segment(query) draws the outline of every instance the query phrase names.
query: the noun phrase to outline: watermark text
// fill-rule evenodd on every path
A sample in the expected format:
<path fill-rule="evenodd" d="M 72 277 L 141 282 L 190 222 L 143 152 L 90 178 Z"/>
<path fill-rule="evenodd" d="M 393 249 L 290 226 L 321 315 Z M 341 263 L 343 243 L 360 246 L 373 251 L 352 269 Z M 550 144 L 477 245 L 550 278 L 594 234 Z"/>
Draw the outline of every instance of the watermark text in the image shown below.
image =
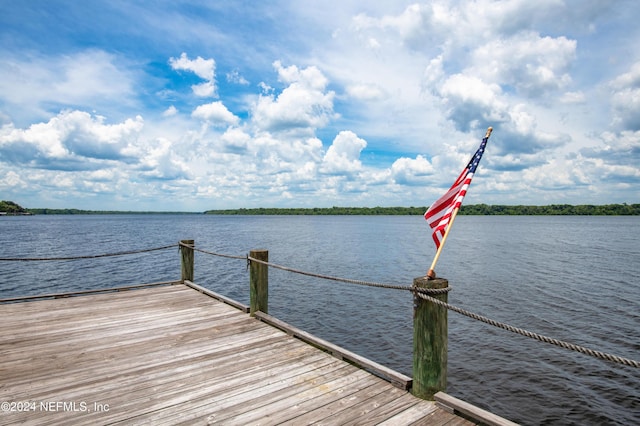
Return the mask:
<path fill-rule="evenodd" d="M 109 404 L 97 402 L 77 401 L 4 401 L 0 403 L 0 412 L 6 413 L 11 412 L 74 412 L 81 413 L 104 412 L 108 412 L 110 408 Z"/>

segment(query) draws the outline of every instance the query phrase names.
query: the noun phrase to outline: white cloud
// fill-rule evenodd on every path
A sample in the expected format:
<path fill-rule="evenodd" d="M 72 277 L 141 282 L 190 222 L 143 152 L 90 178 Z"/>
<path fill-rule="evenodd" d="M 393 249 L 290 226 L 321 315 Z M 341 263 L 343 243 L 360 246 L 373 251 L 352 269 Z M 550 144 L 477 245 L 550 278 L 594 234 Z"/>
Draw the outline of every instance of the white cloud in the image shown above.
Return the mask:
<path fill-rule="evenodd" d="M 249 85 L 250 83 L 249 81 L 240 74 L 238 70 L 234 70 L 226 74 L 227 81 L 229 82 L 238 84 L 243 85 Z"/>
<path fill-rule="evenodd" d="M 341 131 L 335 138 L 332 144 L 328 149 L 323 159 L 321 170 L 323 173 L 332 174 L 353 173 L 362 169 L 362 165 L 359 158 L 362 150 L 367 146 L 367 142 L 359 137 L 354 133 L 350 131 Z"/>
<path fill-rule="evenodd" d="M 162 113 L 163 117 L 170 117 L 174 116 L 178 114 L 178 109 L 174 106 L 172 105 L 168 108 Z"/>
<path fill-rule="evenodd" d="M 239 123 L 239 118 L 229 111 L 221 101 L 217 101 L 211 103 L 198 106 L 192 113 L 192 116 L 199 119 L 221 125 L 231 125 Z"/>
<path fill-rule="evenodd" d="M 0 177 L 0 188 L 8 192 L 9 187 L 14 190 L 19 189 L 27 189 L 27 183 L 14 171 L 8 171 Z"/>
<path fill-rule="evenodd" d="M 294 65 L 285 68 L 280 61 L 276 61 L 272 64 L 278 73 L 278 77 L 281 82 L 288 84 L 299 84 L 306 88 L 318 91 L 323 91 L 326 87 L 328 83 L 328 79 L 323 74 L 317 67 L 313 66 L 301 69 Z"/>
<path fill-rule="evenodd" d="M 354 29 L 359 32 L 365 32 L 377 29 L 389 32 L 397 33 L 403 42 L 410 47 L 419 48 L 420 41 L 428 37 L 436 20 L 437 9 L 437 5 L 429 5 L 411 4 L 405 8 L 403 12 L 398 15 L 386 15 L 380 18 L 374 18 L 364 14 L 360 14 L 354 17 L 353 22 Z"/>
<path fill-rule="evenodd" d="M 553 38 L 548 36 L 542 37 L 534 32 L 528 31 L 518 33 L 511 37 L 492 40 L 476 48 L 472 56 L 473 66 L 468 72 L 486 81 L 504 86 L 511 86 L 530 96 L 537 96 L 566 87 L 572 81 L 569 72 L 569 67 L 575 59 L 577 43 L 564 37 Z"/>
<path fill-rule="evenodd" d="M 184 70 L 191 71 L 204 80 L 213 80 L 215 71 L 215 61 L 212 59 L 204 59 L 199 56 L 195 60 L 190 60 L 185 52 L 182 52 L 180 58 L 170 58 L 169 62 L 174 70 Z"/>
<path fill-rule="evenodd" d="M 174 152 L 171 141 L 162 138 L 155 141 L 153 145 L 144 156 L 138 168 L 141 171 L 141 175 L 149 179 L 156 180 L 175 180 L 190 179 L 189 169 L 185 161 Z"/>
<path fill-rule="evenodd" d="M 355 99 L 366 101 L 382 100 L 387 97 L 384 90 L 379 85 L 375 84 L 367 84 L 361 83 L 359 84 L 349 85 L 346 89 L 347 94 L 351 97 Z"/>
<path fill-rule="evenodd" d="M 637 163 L 640 156 L 640 131 L 630 131 L 626 130 L 619 133 L 609 132 L 603 132 L 600 136 L 601 143 L 597 147 L 581 149 L 580 153 L 586 158 L 597 159 L 608 164 L 617 164 L 625 166 L 632 166 L 637 168 Z"/>
<path fill-rule="evenodd" d="M 617 77 L 611 82 L 611 86 L 617 89 L 625 89 L 631 87 L 640 87 L 640 62 L 635 62 L 631 67 L 629 71 Z"/>
<path fill-rule="evenodd" d="M 575 45 L 565 39 L 540 38 L 534 33 L 520 33 L 500 48 L 494 47 L 502 43 L 502 38 L 478 47 L 468 66 L 460 73 L 446 74 L 447 59 L 441 54 L 430 61 L 424 71 L 423 86 L 441 100 L 442 110 L 446 118 L 452 121 L 458 130 L 465 132 L 477 129 L 481 131 L 492 125 L 496 131 L 496 144 L 501 154 L 538 152 L 567 143 L 569 139 L 565 133 L 538 129 L 537 110 L 534 99 L 550 93 L 558 94 L 560 102 L 579 102 L 582 98 L 579 93 L 566 94 L 560 91 L 571 81 L 565 72 L 573 55 Z M 538 56 L 548 59 L 544 64 L 539 62 Z M 519 91 L 526 99 L 518 98 Z M 513 58 L 522 60 L 522 65 Z"/>
<path fill-rule="evenodd" d="M 528 169 L 539 166 L 546 163 L 549 160 L 537 154 L 515 153 L 510 153 L 499 156 L 489 157 L 482 161 L 493 170 L 502 171 L 518 171 Z"/>
<path fill-rule="evenodd" d="M 266 175 L 276 174 L 280 171 L 289 172 L 296 170 L 300 164 L 309 161 L 319 162 L 322 157 L 322 143 L 317 137 L 299 137 L 295 135 L 283 138 L 279 135 L 275 136 L 267 132 L 262 132 L 252 137 L 250 148 L 251 152 L 256 156 L 255 161 L 260 162 L 260 168 Z"/>
<path fill-rule="evenodd" d="M 223 141 L 225 146 L 225 150 L 232 152 L 241 153 L 245 152 L 249 148 L 251 141 L 251 136 L 242 130 L 238 128 L 231 127 L 227 129 L 221 137 L 222 142 Z"/>
<path fill-rule="evenodd" d="M 579 92 L 566 92 L 561 96 L 560 101 L 561 103 L 568 104 L 580 104 L 585 103 L 586 99 L 587 100 L 586 96 L 583 92 L 577 91 Z"/>
<path fill-rule="evenodd" d="M 509 120 L 506 113 L 507 105 L 502 98 L 502 91 L 499 85 L 487 83 L 479 78 L 462 74 L 455 74 L 448 77 L 441 85 L 436 86 L 437 94 L 441 96 L 446 110 L 447 117 L 453 121 L 460 130 L 467 131 L 480 125 L 484 126 L 487 123 L 499 123 Z"/>
<path fill-rule="evenodd" d="M 396 160 L 391 167 L 391 175 L 396 183 L 403 185 L 425 185 L 429 184 L 429 178 L 434 172 L 433 166 L 429 162 L 424 156 L 419 155 L 414 159 L 403 157 Z"/>
<path fill-rule="evenodd" d="M 111 182 L 116 179 L 117 175 L 117 171 L 113 169 L 108 170 L 102 169 L 103 170 L 98 170 L 90 172 L 87 172 L 87 176 L 89 180 L 96 182 L 104 182 L 106 183 Z"/>
<path fill-rule="evenodd" d="M 57 78 L 53 80 L 53 87 L 57 97 L 56 101 L 65 104 L 77 103 L 77 101 L 85 102 L 89 97 L 93 100 L 100 97 L 109 98 L 116 93 L 132 93 L 131 80 L 128 78 L 120 79 L 126 76 L 115 63 L 116 58 L 110 54 L 102 51 L 87 51 L 76 55 L 65 58 L 59 66 L 62 68 L 63 78 Z"/>
<path fill-rule="evenodd" d="M 438 56 L 430 60 L 424 72 L 423 82 L 424 86 L 427 90 L 432 90 L 437 91 L 437 85 L 441 84 L 441 82 L 445 81 L 446 77 L 443 67 L 444 60 L 442 55 L 438 55 Z"/>
<path fill-rule="evenodd" d="M 35 54 L 19 56 L 9 56 L 6 60 L 0 61 L 0 91 L 4 105 L 1 115 L 5 117 L 4 121 L 8 122 L 7 115 L 14 122 L 30 122 L 35 117 L 51 117 L 47 109 L 58 111 L 65 108 L 83 108 L 94 110 L 108 111 L 136 105 L 135 96 L 136 76 L 130 64 L 120 58 L 101 50 L 83 50 L 73 54 L 53 56 Z"/>
<path fill-rule="evenodd" d="M 465 133 L 477 130 L 479 134 L 490 125 L 496 128 L 497 144 L 503 152 L 511 149 L 544 150 L 566 143 L 568 139 L 559 122 L 550 127 L 545 115 L 544 129 L 538 129 L 540 104 L 556 101 L 577 103 L 585 99 L 573 86 L 572 74 L 576 60 L 578 45 L 575 39 L 564 35 L 554 36 L 539 28 L 554 28 L 547 22 L 559 12 L 569 12 L 563 3 L 553 0 L 532 4 L 518 0 L 499 2 L 482 0 L 471 3 L 436 1 L 425 4 L 411 4 L 396 12 L 379 15 L 361 14 L 354 18 L 352 27 L 360 40 L 372 37 L 383 41 L 376 53 L 375 64 L 367 67 L 376 71 L 381 89 L 390 95 L 396 111 L 411 108 L 415 113 L 407 117 L 414 123 L 424 122 L 420 109 L 429 111 L 429 122 L 438 122 L 438 130 L 447 133 L 445 121 L 453 123 L 456 130 Z M 405 70 L 423 69 L 420 82 Z M 342 64 L 343 69 L 358 69 L 359 54 L 352 64 Z M 440 152 L 435 142 L 427 142 L 430 154 Z M 379 113 L 396 118 L 388 106 Z M 423 102 L 417 102 L 410 96 L 420 92 Z M 395 71 L 395 78 L 384 78 L 389 70 Z M 396 131 L 401 121 L 394 119 Z M 584 11 L 585 16 L 596 16 Z M 404 146 L 410 146 L 408 141 L 403 141 Z"/>
<path fill-rule="evenodd" d="M 93 117 L 88 113 L 80 111 L 64 111 L 45 123 L 32 124 L 28 129 L 17 129 L 12 126 L 3 126 L 0 135 L 0 153 L 3 158 L 32 167 L 63 170 L 88 170 L 105 167 L 105 162 L 114 161 L 132 162 L 137 154 L 136 142 L 144 124 L 141 116 L 116 124 L 104 124 L 104 117 Z"/>
<path fill-rule="evenodd" d="M 194 94 L 199 97 L 207 97 L 216 96 L 216 89 L 214 84 L 211 80 L 206 82 L 191 86 Z"/>
<path fill-rule="evenodd" d="M 526 187 L 534 189 L 550 189 L 554 190 L 563 189 L 570 190 L 578 188 L 589 183 L 585 178 L 579 166 L 574 162 L 560 158 L 558 159 L 552 159 L 540 167 L 523 170 L 520 175 Z"/>
<path fill-rule="evenodd" d="M 624 130 L 631 130 L 635 131 L 640 130 L 640 62 L 635 62 L 629 71 L 615 78 L 610 84 L 613 91 L 611 97 L 611 101 L 613 109 L 613 125 Z"/>
<path fill-rule="evenodd" d="M 291 130 L 308 132 L 327 125 L 330 119 L 334 117 L 333 102 L 335 95 L 333 91 L 325 91 L 329 80 L 315 67 L 300 69 L 296 66 L 284 67 L 278 62 L 274 62 L 274 67 L 278 72 L 279 80 L 289 85 L 278 96 L 272 95 L 263 95 L 258 97 L 252 109 L 252 122 L 259 129 L 269 131 L 287 131 Z"/>
<path fill-rule="evenodd" d="M 204 59 L 199 56 L 195 60 L 190 60 L 184 51 L 179 58 L 170 58 L 169 62 L 173 70 L 183 70 L 192 72 L 205 81 L 205 82 L 191 86 L 192 89 L 195 95 L 201 97 L 213 97 L 217 96 L 217 89 L 215 79 L 215 71 L 216 65 L 214 59 Z"/>

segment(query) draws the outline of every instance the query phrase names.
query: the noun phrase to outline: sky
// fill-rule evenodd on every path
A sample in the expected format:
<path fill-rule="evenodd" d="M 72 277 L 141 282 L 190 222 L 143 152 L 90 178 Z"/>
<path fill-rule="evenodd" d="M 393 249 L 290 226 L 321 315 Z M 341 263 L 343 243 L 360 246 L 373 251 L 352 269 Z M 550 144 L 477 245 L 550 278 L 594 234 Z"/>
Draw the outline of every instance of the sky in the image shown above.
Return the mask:
<path fill-rule="evenodd" d="M 31 208 L 73 208 L 94 210 L 183 211 L 252 207 L 428 206 L 448 189 L 474 153 L 490 125 L 494 130 L 464 202 L 515 205 L 640 203 L 640 191 L 640 2 L 635 0 L 375 1 L 334 0 L 214 1 L 58 0 L 0 1 L 0 198 Z"/>

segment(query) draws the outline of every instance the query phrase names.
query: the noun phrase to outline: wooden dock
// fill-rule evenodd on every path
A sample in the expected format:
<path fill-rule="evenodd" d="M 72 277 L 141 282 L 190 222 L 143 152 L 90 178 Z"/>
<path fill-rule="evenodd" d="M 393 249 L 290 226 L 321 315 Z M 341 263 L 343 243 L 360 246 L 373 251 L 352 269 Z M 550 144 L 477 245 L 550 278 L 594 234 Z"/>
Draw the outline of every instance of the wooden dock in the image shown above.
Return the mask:
<path fill-rule="evenodd" d="M 143 424 L 164 425 L 187 424 L 290 424 L 295 425 L 315 423 L 347 425 L 388 424 L 467 425 L 476 424 L 433 402 L 419 399 L 381 378 L 338 358 L 244 312 L 181 283 L 133 290 L 15 303 L 0 304 L 2 327 L 0 331 L 0 424 L 74 425 L 87 424 Z"/>

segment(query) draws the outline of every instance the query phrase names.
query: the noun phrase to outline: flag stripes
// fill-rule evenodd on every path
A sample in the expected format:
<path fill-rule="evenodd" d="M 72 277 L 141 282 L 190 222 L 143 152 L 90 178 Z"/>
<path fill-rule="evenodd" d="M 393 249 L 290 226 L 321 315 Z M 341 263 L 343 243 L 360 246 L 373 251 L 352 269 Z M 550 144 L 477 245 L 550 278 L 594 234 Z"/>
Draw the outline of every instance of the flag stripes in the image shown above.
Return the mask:
<path fill-rule="evenodd" d="M 455 210 L 459 209 L 466 194 L 480 160 L 484 152 L 488 139 L 488 134 L 483 139 L 478 149 L 467 165 L 447 192 L 433 203 L 426 212 L 424 216 L 433 231 L 432 237 L 438 249 Z"/>

